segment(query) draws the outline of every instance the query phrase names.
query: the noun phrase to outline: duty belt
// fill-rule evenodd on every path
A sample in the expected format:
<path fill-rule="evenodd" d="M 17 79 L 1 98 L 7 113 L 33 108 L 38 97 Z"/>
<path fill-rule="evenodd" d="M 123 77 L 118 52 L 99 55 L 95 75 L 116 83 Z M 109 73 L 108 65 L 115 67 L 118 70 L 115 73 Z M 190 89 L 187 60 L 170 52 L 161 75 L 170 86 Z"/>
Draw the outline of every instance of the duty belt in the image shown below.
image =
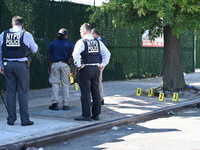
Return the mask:
<path fill-rule="evenodd" d="M 4 60 L 4 62 L 16 62 L 27 63 L 27 61 L 19 61 L 15 60 L 13 61 Z"/>
<path fill-rule="evenodd" d="M 69 64 L 68 63 L 70 62 L 64 61 L 56 61 L 51 63 L 53 63 L 60 62 Z"/>

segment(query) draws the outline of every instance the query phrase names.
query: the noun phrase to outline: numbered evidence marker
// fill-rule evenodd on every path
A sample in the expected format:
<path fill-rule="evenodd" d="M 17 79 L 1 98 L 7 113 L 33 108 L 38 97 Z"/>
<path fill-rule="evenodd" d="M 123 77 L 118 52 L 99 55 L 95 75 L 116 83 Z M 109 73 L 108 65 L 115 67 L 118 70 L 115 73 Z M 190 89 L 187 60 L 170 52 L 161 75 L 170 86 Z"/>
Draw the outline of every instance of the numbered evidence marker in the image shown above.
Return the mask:
<path fill-rule="evenodd" d="M 158 100 L 160 101 L 164 101 L 164 93 L 159 93 L 159 97 Z"/>
<path fill-rule="evenodd" d="M 137 96 L 141 96 L 142 94 L 142 88 L 137 88 L 136 94 Z"/>
<path fill-rule="evenodd" d="M 148 95 L 149 97 L 153 97 L 154 95 L 154 90 L 152 88 L 148 90 Z"/>
<path fill-rule="evenodd" d="M 174 93 L 173 96 L 172 101 L 178 101 L 178 93 Z"/>
<path fill-rule="evenodd" d="M 74 90 L 78 90 L 78 83 L 74 83 Z"/>
<path fill-rule="evenodd" d="M 62 81 L 60 79 L 60 87 L 62 87 Z"/>
<path fill-rule="evenodd" d="M 70 84 L 75 82 L 74 81 L 73 73 L 71 73 L 69 74 L 70 80 Z"/>

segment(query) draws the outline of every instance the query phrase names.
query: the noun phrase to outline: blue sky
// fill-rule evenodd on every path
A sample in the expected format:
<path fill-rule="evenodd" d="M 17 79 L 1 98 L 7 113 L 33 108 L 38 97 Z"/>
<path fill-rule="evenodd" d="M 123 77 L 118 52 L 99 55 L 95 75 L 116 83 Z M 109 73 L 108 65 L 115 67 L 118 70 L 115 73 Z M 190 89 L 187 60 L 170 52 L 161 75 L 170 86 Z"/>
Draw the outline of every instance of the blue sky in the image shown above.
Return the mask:
<path fill-rule="evenodd" d="M 95 3 L 95 6 L 98 6 L 102 4 L 102 2 L 105 2 L 109 0 L 65 0 L 68 1 L 78 3 L 89 5 L 94 5 Z M 54 0 L 57 1 L 65 1 L 63 0 Z"/>

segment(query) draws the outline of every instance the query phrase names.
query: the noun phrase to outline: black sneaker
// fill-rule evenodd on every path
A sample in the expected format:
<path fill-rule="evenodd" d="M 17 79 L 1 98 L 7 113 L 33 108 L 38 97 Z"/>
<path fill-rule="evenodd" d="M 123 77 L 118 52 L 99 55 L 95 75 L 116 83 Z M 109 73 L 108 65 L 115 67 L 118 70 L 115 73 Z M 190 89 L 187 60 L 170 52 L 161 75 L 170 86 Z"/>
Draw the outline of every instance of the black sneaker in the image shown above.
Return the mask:
<path fill-rule="evenodd" d="M 91 121 L 91 117 L 85 117 L 82 116 L 74 118 L 74 120 L 79 121 Z"/>
<path fill-rule="evenodd" d="M 20 126 L 27 126 L 34 125 L 34 122 L 33 121 L 29 121 L 25 123 L 20 124 L 22 125 Z"/>
<path fill-rule="evenodd" d="M 104 105 L 105 104 L 103 99 L 101 102 L 101 105 Z"/>
<path fill-rule="evenodd" d="M 7 124 L 10 125 L 14 125 L 14 122 L 7 121 Z"/>
<path fill-rule="evenodd" d="M 92 116 L 91 118 L 94 120 L 99 120 L 99 116 Z"/>
<path fill-rule="evenodd" d="M 49 105 L 49 109 L 52 110 L 58 110 L 58 103 L 53 103 L 50 107 Z"/>
<path fill-rule="evenodd" d="M 63 106 L 63 110 L 69 110 L 69 106 Z"/>

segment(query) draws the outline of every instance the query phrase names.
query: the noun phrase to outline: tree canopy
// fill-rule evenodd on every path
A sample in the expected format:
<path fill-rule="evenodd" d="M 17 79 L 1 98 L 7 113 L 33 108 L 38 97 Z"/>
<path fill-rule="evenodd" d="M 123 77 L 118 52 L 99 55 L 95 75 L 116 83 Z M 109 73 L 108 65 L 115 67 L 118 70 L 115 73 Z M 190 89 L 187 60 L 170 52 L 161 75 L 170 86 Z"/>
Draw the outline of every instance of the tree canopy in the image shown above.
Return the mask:
<path fill-rule="evenodd" d="M 95 12 L 91 16 L 90 20 L 94 21 L 100 17 L 103 13 L 107 13 L 111 15 L 113 20 L 113 25 L 128 26 L 134 26 L 142 29 L 142 32 L 149 30 L 150 39 L 153 39 L 162 35 L 164 26 L 169 25 L 172 29 L 172 33 L 178 37 L 182 33 L 189 30 L 200 30 L 200 22 L 199 24 L 200 16 L 200 4 L 199 0 L 143 0 L 110 0 L 110 3 L 104 3 L 102 6 L 94 8 Z"/>
<path fill-rule="evenodd" d="M 169 90 L 171 91 L 183 89 L 185 86 L 185 82 L 183 74 L 182 63 L 182 58 L 179 35 L 189 30 L 196 31 L 200 31 L 200 4 L 199 0 L 110 0 L 109 3 L 105 3 L 99 7 L 93 7 L 94 13 L 90 17 L 90 21 L 96 21 L 97 19 L 102 17 L 105 13 L 110 15 L 115 26 L 128 26 L 135 27 L 141 30 L 143 34 L 147 30 L 149 30 L 149 37 L 151 41 L 158 37 L 164 36 L 164 46 L 162 76 L 163 74 L 163 90 Z"/>

